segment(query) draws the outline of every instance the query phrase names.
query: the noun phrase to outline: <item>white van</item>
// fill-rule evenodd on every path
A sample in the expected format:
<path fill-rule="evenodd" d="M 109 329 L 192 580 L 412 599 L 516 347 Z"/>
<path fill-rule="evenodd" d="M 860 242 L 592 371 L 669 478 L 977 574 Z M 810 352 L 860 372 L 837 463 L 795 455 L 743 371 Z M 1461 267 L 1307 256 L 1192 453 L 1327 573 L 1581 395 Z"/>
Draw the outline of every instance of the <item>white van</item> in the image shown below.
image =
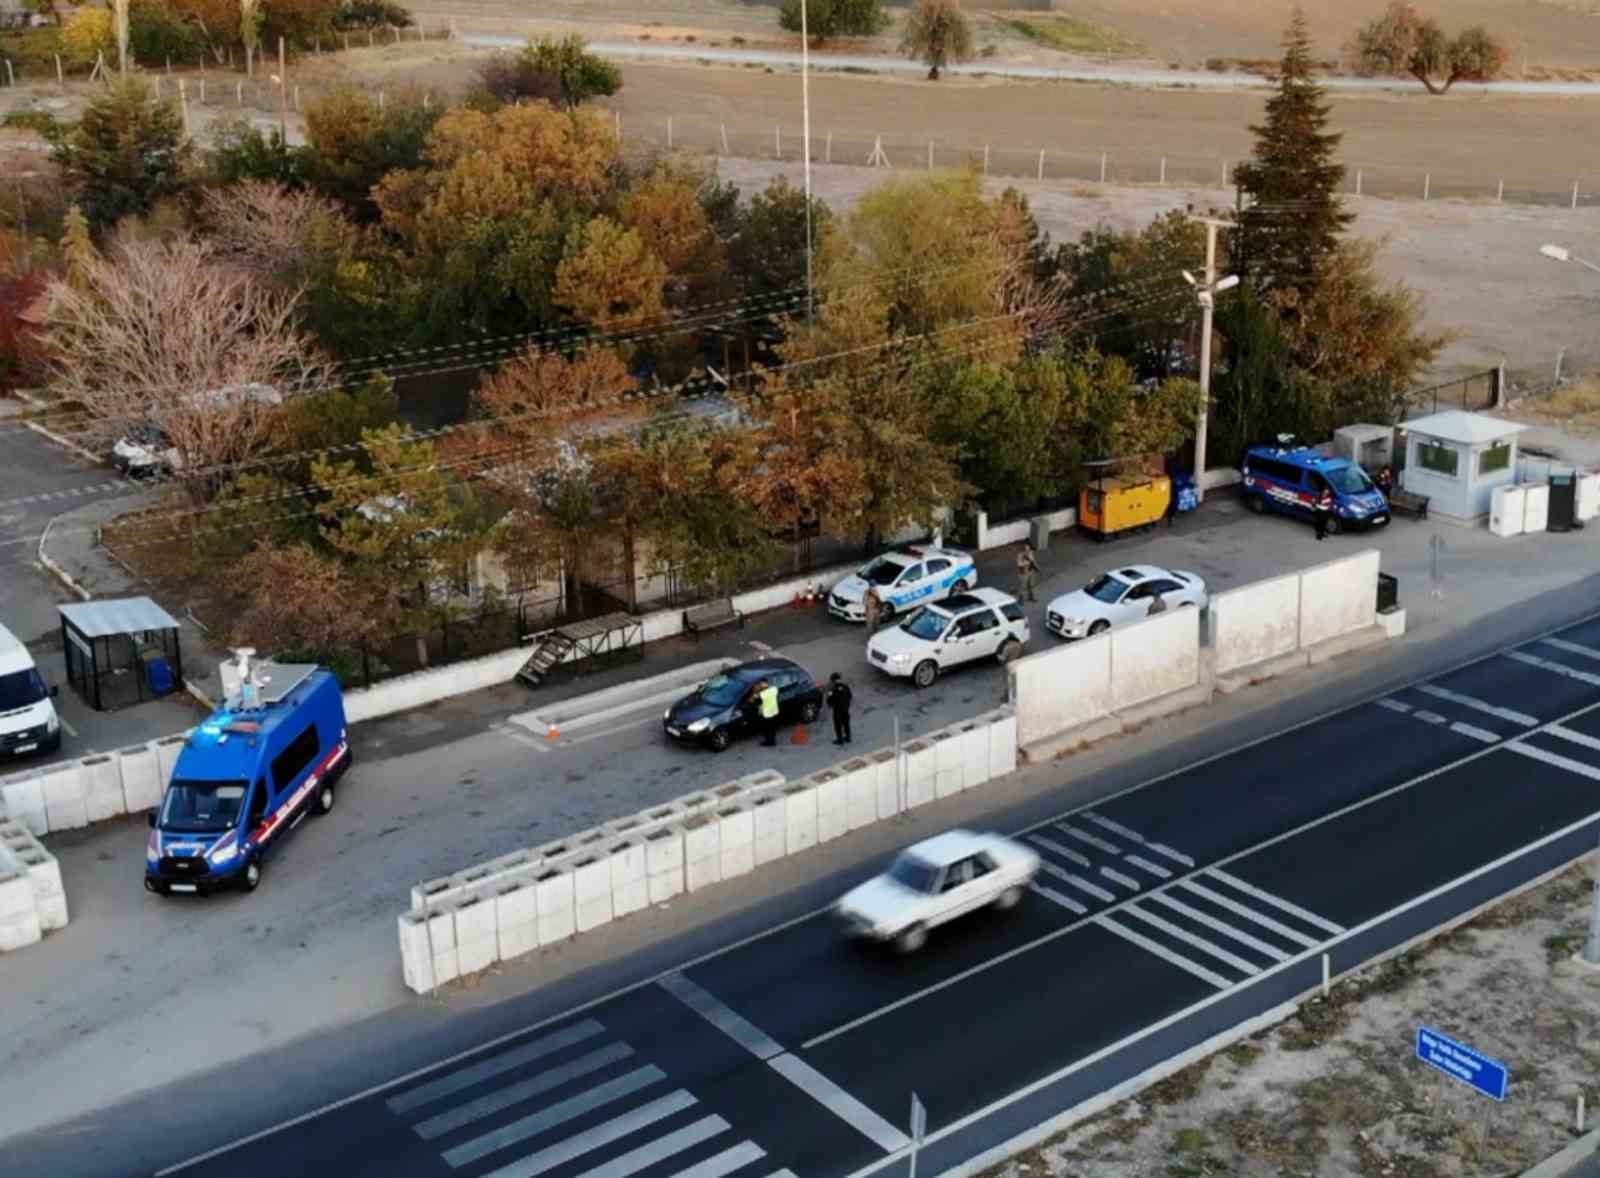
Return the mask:
<path fill-rule="evenodd" d="M 8 629 L 0 625 L 0 756 L 20 756 L 38 752 L 53 752 L 61 748 L 61 725 L 51 699 L 59 689 L 47 686 L 30 652 Z"/>

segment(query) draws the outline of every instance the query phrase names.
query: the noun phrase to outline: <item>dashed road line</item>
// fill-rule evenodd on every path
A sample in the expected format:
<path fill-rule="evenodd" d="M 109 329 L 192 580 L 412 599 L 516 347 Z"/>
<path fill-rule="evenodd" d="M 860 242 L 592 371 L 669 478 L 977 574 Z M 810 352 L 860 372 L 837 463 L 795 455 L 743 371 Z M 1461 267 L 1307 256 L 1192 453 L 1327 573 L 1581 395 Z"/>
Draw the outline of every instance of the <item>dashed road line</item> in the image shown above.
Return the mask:
<path fill-rule="evenodd" d="M 1123 860 L 1140 868 L 1161 879 L 1168 879 L 1172 878 L 1173 873 L 1166 868 L 1156 864 L 1138 855 L 1126 855 Z"/>
<path fill-rule="evenodd" d="M 1431 684 L 1420 684 L 1415 690 L 1491 716 L 1510 721 L 1529 728 L 1536 727 L 1539 722 L 1537 718 L 1515 710 L 1495 705 L 1482 700 Z"/>
<path fill-rule="evenodd" d="M 1093 813 L 1088 813 L 1084 815 L 1092 822 L 1112 832 L 1137 845 L 1144 845 L 1145 839 L 1141 835 L 1127 827 Z"/>
<path fill-rule="evenodd" d="M 1065 834 L 1113 856 L 1119 856 L 1122 852 L 1121 848 L 1110 842 L 1090 833 L 1064 823 L 1056 826 Z"/>
<path fill-rule="evenodd" d="M 1039 895 L 1078 915 L 1086 914 L 1088 910 L 1086 906 L 1052 889 L 1033 881 L 1030 885 L 1030 890 Z"/>
<path fill-rule="evenodd" d="M 1127 875 L 1107 866 L 1103 866 L 1099 869 L 1101 875 L 1133 891 L 1142 891 L 1142 886 L 1138 881 Z"/>
<path fill-rule="evenodd" d="M 1041 847 L 1063 857 L 1077 865 L 1086 868 L 1091 866 L 1090 860 L 1080 853 L 1042 836 L 1030 836 L 1032 842 Z"/>

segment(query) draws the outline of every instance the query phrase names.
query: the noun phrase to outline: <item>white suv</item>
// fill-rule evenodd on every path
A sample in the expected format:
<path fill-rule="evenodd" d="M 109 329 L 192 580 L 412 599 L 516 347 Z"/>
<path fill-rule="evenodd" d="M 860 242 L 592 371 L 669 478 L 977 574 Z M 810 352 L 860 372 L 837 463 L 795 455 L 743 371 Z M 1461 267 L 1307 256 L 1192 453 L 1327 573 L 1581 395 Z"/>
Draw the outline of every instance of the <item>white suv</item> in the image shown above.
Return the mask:
<path fill-rule="evenodd" d="M 892 676 L 910 677 L 918 687 L 928 687 L 947 668 L 991 656 L 1005 663 L 1018 656 L 1031 636 L 1023 607 L 1010 595 L 991 588 L 978 588 L 924 607 L 904 621 L 873 636 L 866 647 L 869 663 Z"/>

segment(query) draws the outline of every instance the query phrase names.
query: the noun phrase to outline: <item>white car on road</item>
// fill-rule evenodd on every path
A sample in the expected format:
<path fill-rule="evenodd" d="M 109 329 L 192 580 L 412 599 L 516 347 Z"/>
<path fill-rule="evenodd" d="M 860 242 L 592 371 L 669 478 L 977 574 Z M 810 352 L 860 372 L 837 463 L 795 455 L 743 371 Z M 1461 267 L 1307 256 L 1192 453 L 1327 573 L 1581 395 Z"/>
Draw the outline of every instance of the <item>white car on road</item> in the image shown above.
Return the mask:
<path fill-rule="evenodd" d="M 1109 628 L 1147 617 L 1154 597 L 1159 594 L 1168 608 L 1204 607 L 1208 599 L 1205 582 L 1196 574 L 1152 565 L 1132 565 L 1101 574 L 1082 589 L 1053 598 L 1046 608 L 1045 626 L 1048 631 L 1064 638 L 1075 639 L 1101 634 Z"/>
<path fill-rule="evenodd" d="M 837 902 L 834 911 L 849 936 L 893 944 L 902 953 L 911 953 L 924 946 L 929 929 L 981 908 L 1011 909 L 1020 901 L 1039 868 L 1039 856 L 1027 848 L 997 834 L 955 830 L 920 842 L 903 851 L 883 874 L 856 887 Z"/>
<path fill-rule="evenodd" d="M 828 595 L 827 605 L 830 615 L 858 623 L 865 620 L 864 599 L 869 588 L 876 588 L 882 603 L 880 619 L 885 621 L 920 605 L 966 591 L 978 582 L 972 555 L 957 550 L 928 546 L 907 546 L 887 551 L 835 585 Z"/>
<path fill-rule="evenodd" d="M 902 622 L 879 631 L 867 642 L 867 661 L 876 668 L 896 677 L 910 677 L 918 688 L 929 687 L 943 670 L 960 664 L 991 657 L 1007 663 L 1019 655 L 1031 636 L 1023 607 L 1012 596 L 991 588 L 979 588 L 924 607 Z"/>

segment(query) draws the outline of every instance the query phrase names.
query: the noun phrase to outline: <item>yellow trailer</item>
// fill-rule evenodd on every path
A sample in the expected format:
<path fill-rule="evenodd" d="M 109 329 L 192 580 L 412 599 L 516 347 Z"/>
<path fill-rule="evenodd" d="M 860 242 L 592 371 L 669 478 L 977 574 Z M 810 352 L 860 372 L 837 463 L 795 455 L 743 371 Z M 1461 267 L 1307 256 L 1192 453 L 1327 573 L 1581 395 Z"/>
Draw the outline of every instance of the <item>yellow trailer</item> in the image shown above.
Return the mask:
<path fill-rule="evenodd" d="M 1102 540 L 1129 532 L 1151 528 L 1166 515 L 1173 496 L 1171 480 L 1164 474 L 1138 469 L 1123 473 L 1112 473 L 1111 468 L 1124 464 L 1120 460 L 1101 460 L 1084 464 L 1090 471 L 1091 482 L 1079 491 L 1078 525 L 1081 530 Z"/>

